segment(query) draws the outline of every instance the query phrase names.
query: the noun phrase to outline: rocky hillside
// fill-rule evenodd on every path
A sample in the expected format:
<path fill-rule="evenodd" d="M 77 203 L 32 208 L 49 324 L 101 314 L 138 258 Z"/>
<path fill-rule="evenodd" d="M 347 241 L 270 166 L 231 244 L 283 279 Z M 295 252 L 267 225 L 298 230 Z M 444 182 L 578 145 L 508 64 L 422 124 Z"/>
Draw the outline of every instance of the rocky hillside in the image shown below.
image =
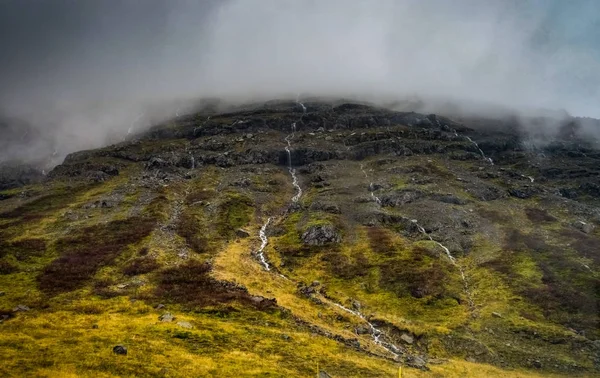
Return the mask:
<path fill-rule="evenodd" d="M 564 121 L 550 139 L 540 137 L 537 128 L 522 128 L 513 119 L 462 119 L 393 111 L 354 103 L 306 102 L 272 102 L 227 113 L 202 112 L 181 116 L 127 142 L 96 150 L 71 154 L 40 183 L 0 191 L 0 373 L 7 376 L 314 376 L 318 368 L 333 377 L 393 377 L 401 364 L 406 377 L 485 376 L 590 376 L 600 373 L 599 289 L 600 285 L 600 150 L 596 141 L 586 137 L 576 119 Z"/>

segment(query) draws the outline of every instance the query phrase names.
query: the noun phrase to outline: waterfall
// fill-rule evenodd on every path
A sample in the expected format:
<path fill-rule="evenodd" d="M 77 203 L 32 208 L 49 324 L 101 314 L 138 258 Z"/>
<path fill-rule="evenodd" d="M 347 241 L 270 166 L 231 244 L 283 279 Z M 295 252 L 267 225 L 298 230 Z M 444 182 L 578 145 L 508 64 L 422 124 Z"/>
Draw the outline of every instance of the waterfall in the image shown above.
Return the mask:
<path fill-rule="evenodd" d="M 271 269 L 269 264 L 266 259 L 264 254 L 264 250 L 268 243 L 268 238 L 266 235 L 266 229 L 268 226 L 271 220 L 270 216 L 265 223 L 264 223 L 260 229 L 259 233 L 259 237 L 261 241 L 260 249 L 256 252 L 262 265 L 264 266 L 265 270 L 270 271 Z"/>
<path fill-rule="evenodd" d="M 380 206 L 382 205 L 382 203 L 379 197 L 377 197 L 374 193 L 374 186 L 373 182 L 370 182 L 369 187 L 369 191 L 372 199 Z M 368 178 L 368 176 L 364 168 L 362 163 L 360 166 L 360 168 L 366 178 Z"/>
<path fill-rule="evenodd" d="M 443 249 L 446 255 L 454 267 L 455 267 L 459 270 L 463 284 L 464 291 L 468 298 L 469 306 L 472 310 L 474 307 L 474 301 L 471 294 L 463 267 L 457 262 L 455 257 L 451 253 L 449 249 L 441 243 L 433 239 L 429 233 L 420 225 L 419 225 L 417 220 L 413 219 L 412 221 L 416 226 L 420 233 L 424 235 L 431 241 L 437 244 L 441 248 Z"/>
<path fill-rule="evenodd" d="M 486 156 L 482 149 L 479 146 L 477 142 L 473 141 L 470 137 L 466 136 L 467 140 L 473 144 L 476 147 L 483 158 L 485 160 L 488 162 L 493 166 L 494 164 L 492 159 Z"/>
<path fill-rule="evenodd" d="M 395 345 L 381 340 L 381 336 L 387 337 L 384 331 L 377 328 L 370 322 L 366 318 L 363 314 L 358 311 L 351 310 L 340 304 L 332 301 L 333 305 L 361 319 L 368 324 L 371 330 L 371 335 L 375 343 L 390 353 L 396 358 L 399 356 L 400 349 Z"/>
<path fill-rule="evenodd" d="M 294 169 L 292 164 L 291 147 L 291 140 L 294 136 L 296 131 L 296 123 L 292 123 L 292 131 L 285 139 L 287 145 L 285 148 L 288 158 L 288 170 L 292 178 L 292 184 L 296 190 L 296 194 L 292 198 L 293 203 L 298 202 L 302 194 L 302 190 L 299 185 L 298 180 L 295 169 Z"/>

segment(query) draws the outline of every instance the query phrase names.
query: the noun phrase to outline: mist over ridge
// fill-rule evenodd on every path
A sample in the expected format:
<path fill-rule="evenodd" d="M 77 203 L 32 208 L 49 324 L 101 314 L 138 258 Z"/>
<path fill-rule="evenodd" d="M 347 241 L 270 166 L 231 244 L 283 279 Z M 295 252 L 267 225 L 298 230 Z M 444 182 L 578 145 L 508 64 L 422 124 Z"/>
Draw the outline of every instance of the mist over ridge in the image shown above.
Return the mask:
<path fill-rule="evenodd" d="M 51 154 L 59 156 L 80 149 L 98 147 L 184 111 L 200 98 L 217 97 L 231 104 L 300 96 L 345 97 L 385 104 L 414 99 L 428 103 L 423 109 L 436 112 L 436 106 L 448 101 L 462 105 L 471 112 L 489 114 L 491 109 L 512 109 L 525 112 L 542 109 L 575 116 L 600 117 L 600 51 L 599 4 L 590 0 L 565 3 L 558 1 L 443 1 L 439 0 L 321 1 L 183 1 L 150 0 L 145 2 L 121 1 L 80 3 L 61 1 L 7 1 L 0 5 L 0 41 L 5 46 L 0 71 L 0 112 L 9 128 L 1 160 L 43 158 Z"/>

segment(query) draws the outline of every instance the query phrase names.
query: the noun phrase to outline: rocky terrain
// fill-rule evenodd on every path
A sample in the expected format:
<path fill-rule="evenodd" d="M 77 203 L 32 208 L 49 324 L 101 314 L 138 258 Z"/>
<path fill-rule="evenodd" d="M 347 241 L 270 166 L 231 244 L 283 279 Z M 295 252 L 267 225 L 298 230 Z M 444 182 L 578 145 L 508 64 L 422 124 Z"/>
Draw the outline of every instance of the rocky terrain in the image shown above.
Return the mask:
<path fill-rule="evenodd" d="M 222 113 L 207 111 L 181 115 L 117 145 L 74 153 L 40 179 L 12 181 L 0 188 L 0 335 L 2 375 L 177 376 L 311 376 L 320 368 L 332 377 L 392 377 L 402 364 L 406 376 L 592 376 L 600 372 L 599 290 L 600 286 L 600 147 L 588 134 L 590 121 L 566 117 L 551 134 L 541 132 L 548 119 L 451 117 L 395 111 L 357 103 L 293 102 L 275 101 Z"/>

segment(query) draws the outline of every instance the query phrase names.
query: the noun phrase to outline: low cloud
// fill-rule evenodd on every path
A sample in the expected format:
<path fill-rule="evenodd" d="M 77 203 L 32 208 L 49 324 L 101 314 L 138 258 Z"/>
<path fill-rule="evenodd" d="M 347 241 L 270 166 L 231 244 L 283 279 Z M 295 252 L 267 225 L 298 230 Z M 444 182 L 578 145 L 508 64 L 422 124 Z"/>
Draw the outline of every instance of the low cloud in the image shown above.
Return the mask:
<path fill-rule="evenodd" d="M 288 1 L 282 0 L 170 1 L 166 0 L 93 2 L 8 0 L 0 5 L 0 37 L 6 58 L 0 65 L 0 111 L 12 128 L 10 146 L 0 153 L 0 160 L 39 157 L 57 150 L 61 156 L 71 151 L 103 145 L 183 111 L 199 98 L 216 97 L 242 102 L 280 97 L 313 96 L 349 96 L 377 102 L 417 98 L 436 105 L 450 100 L 473 112 L 490 113 L 490 109 L 517 109 L 523 112 L 547 109 L 600 118 L 600 56 L 598 18 L 600 7 L 594 0 L 572 2 L 554 1 L 399 0 L 320 0 Z M 38 137 L 33 139 L 22 135 L 27 132 Z M 20 140 L 28 142 L 15 149 Z"/>

